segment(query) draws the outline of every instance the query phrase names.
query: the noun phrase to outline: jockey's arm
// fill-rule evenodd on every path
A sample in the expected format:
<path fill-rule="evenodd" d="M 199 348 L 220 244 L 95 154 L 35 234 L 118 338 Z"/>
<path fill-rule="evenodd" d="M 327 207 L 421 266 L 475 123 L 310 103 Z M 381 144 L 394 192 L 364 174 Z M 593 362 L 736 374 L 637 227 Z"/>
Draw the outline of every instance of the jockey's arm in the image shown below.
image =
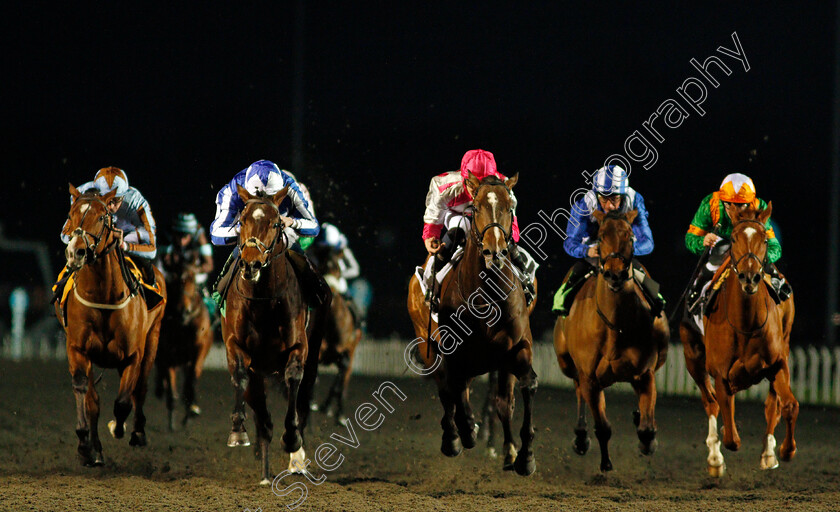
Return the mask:
<path fill-rule="evenodd" d="M 422 236 L 424 240 L 431 239 L 439 241 L 443 225 L 446 206 L 442 192 L 438 183 L 439 175 L 431 179 L 425 202 L 425 209 L 423 218 L 424 222 L 424 226 Z"/>
<path fill-rule="evenodd" d="M 138 237 L 138 242 L 130 243 L 125 241 L 125 251 L 142 254 L 149 258 L 154 258 L 157 250 L 156 243 L 156 225 L 150 208 L 147 201 L 138 192 L 132 202 L 137 215 L 140 219 L 141 225 L 136 227 L 137 232 L 145 232 L 149 242 L 139 242 L 143 239 L 142 235 Z"/>
<path fill-rule="evenodd" d="M 203 228 L 199 232 L 197 238 L 199 249 L 200 263 L 197 268 L 197 272 L 202 273 L 209 273 L 213 271 L 214 265 L 212 254 L 212 246 L 208 241 Z"/>
<path fill-rule="evenodd" d="M 572 209 L 571 215 L 567 221 L 566 236 L 563 246 L 567 254 L 576 259 L 586 258 L 590 245 L 583 242 L 585 238 L 589 236 L 589 226 L 590 222 L 589 218 L 591 210 L 585 201 L 585 198 L 581 198 Z"/>
<path fill-rule="evenodd" d="M 694 254 L 699 255 L 705 250 L 704 241 L 705 236 L 713 231 L 714 227 L 709 204 L 710 196 L 706 196 L 702 201 L 692 220 L 688 230 L 685 236 L 685 244 L 687 249 Z"/>
<path fill-rule="evenodd" d="M 239 229 L 238 215 L 244 204 L 239 196 L 236 192 L 236 178 L 229 183 L 217 194 L 216 202 L 217 206 L 215 218 L 210 227 L 210 237 L 212 244 L 221 246 L 237 244 Z"/>
<path fill-rule="evenodd" d="M 634 248 L 634 256 L 643 256 L 651 253 L 654 248 L 654 243 L 652 233 L 648 223 L 648 213 L 646 209 L 642 195 L 636 192 L 633 207 L 638 213 L 632 225 L 632 230 L 635 237 Z"/>
<path fill-rule="evenodd" d="M 316 237 L 320 231 L 320 224 L 312 211 L 310 204 L 305 198 L 295 182 L 289 182 L 289 196 L 292 202 L 293 207 L 289 215 L 293 220 L 290 227 L 302 236 L 309 237 Z"/>
<path fill-rule="evenodd" d="M 769 217 L 765 225 L 767 241 L 767 257 L 770 263 L 774 263 L 782 256 L 782 249 L 779 241 L 776 237 Z M 766 201 L 759 199 L 759 208 L 763 209 L 767 207 Z"/>
<path fill-rule="evenodd" d="M 360 275 L 360 267 L 352 251 L 349 247 L 345 247 L 342 252 L 339 262 L 341 266 L 341 273 L 344 278 L 348 280 L 356 278 Z"/>

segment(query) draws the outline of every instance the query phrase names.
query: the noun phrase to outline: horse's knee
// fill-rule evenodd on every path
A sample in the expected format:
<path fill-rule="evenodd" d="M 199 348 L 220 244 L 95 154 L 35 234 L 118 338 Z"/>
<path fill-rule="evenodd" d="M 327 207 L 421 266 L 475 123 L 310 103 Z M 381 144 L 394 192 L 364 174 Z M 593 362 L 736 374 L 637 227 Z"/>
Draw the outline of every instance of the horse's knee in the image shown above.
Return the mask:
<path fill-rule="evenodd" d="M 786 418 L 797 418 L 799 410 L 799 405 L 798 401 L 794 400 L 789 403 L 783 405 L 781 409 L 781 414 Z"/>
<path fill-rule="evenodd" d="M 72 377 L 72 384 L 74 392 L 83 394 L 87 393 L 88 385 L 89 380 L 86 374 L 78 370 Z"/>
<path fill-rule="evenodd" d="M 607 441 L 611 438 L 612 432 L 611 426 L 607 423 L 596 426 L 594 430 L 595 430 L 595 434 L 598 440 L 603 443 Z"/>
<path fill-rule="evenodd" d="M 285 379 L 287 383 L 293 381 L 298 381 L 302 380 L 304 370 L 302 362 L 298 359 L 294 358 L 289 360 L 286 366 L 285 373 Z"/>

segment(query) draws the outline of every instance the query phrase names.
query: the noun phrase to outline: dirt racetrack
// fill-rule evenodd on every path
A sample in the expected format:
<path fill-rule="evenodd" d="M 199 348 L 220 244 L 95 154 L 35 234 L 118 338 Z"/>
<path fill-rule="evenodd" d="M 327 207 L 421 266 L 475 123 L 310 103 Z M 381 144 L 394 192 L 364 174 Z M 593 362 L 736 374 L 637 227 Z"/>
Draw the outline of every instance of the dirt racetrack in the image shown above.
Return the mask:
<path fill-rule="evenodd" d="M 428 511 L 645 510 L 677 511 L 682 510 L 840 510 L 840 410 L 802 406 L 797 431 L 798 453 L 794 461 L 767 473 L 758 469 L 764 421 L 762 404 L 739 402 L 736 411 L 743 443 L 740 453 L 724 452 L 729 473 L 719 482 L 705 476 L 706 424 L 698 399 L 660 397 L 657 409 L 660 449 L 650 458 L 639 456 L 631 414 L 634 396 L 621 393 L 607 394 L 608 413 L 613 424 L 612 454 L 615 470 L 607 476 L 599 474 L 597 441 L 584 458 L 572 453 L 573 394 L 566 390 L 540 388 L 536 404 L 536 435 L 537 472 L 527 479 L 501 470 L 501 460 L 487 458 L 482 445 L 451 460 L 440 454 L 440 408 L 432 382 L 405 378 L 392 380 L 408 397 L 405 402 L 394 401 L 395 409 L 373 433 L 354 428 L 360 445 L 355 449 L 334 442 L 346 459 L 320 486 L 309 484 L 309 496 L 297 511 L 361 511 L 418 510 Z M 185 431 L 166 432 L 164 403 L 151 396 L 147 407 L 149 447 L 137 449 L 106 434 L 116 391 L 116 372 L 108 371 L 98 387 L 103 400 L 100 423 L 106 466 L 86 469 L 77 464 L 74 401 L 65 364 L 0 362 L 0 367 L 0 447 L 0 510 L 215 511 L 281 511 L 298 497 L 297 491 L 281 498 L 268 487 L 258 487 L 258 467 L 251 448 L 228 449 L 225 442 L 229 431 L 232 390 L 226 372 L 208 371 L 199 385 L 199 401 L 204 414 Z M 289 462 L 279 445 L 282 399 L 274 390 L 269 403 L 275 424 L 272 471 L 279 474 Z M 307 456 L 312 459 L 314 448 L 334 433 L 348 432 L 316 412 L 308 437 Z M 351 412 L 379 386 L 383 379 L 354 377 L 347 406 Z M 483 388 L 477 384 L 473 401 L 478 410 Z M 304 477 L 284 477 L 280 490 Z M 326 378 L 319 382 L 319 396 L 323 396 Z M 248 428 L 254 441 L 254 426 L 249 416 Z M 780 444 L 783 431 L 781 425 L 776 432 Z"/>

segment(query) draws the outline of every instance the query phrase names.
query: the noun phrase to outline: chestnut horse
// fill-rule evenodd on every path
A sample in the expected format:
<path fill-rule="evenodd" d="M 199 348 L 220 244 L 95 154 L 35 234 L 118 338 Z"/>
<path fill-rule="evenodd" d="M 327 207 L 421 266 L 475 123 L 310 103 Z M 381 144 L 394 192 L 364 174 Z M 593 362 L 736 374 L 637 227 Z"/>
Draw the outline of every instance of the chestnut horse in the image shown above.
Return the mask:
<path fill-rule="evenodd" d="M 330 247 L 314 249 L 318 270 L 325 278 L 333 293 L 330 310 L 327 316 L 326 330 L 320 349 L 319 361 L 321 365 L 335 364 L 338 372 L 329 389 L 327 396 L 319 409 L 327 415 L 334 417 L 337 424 L 345 425 L 347 418 L 344 414 L 344 405 L 356 350 L 360 341 L 362 333 L 358 325 L 358 320 L 351 311 L 346 298 L 341 295 L 335 285 L 341 275 L 341 270 L 338 264 L 338 257 Z"/>
<path fill-rule="evenodd" d="M 245 205 L 240 215 L 241 227 L 239 237 L 240 259 L 223 307 L 222 331 L 226 349 L 228 367 L 235 389 L 235 400 L 228 446 L 250 446 L 244 422 L 246 401 L 254 412 L 261 466 L 261 485 L 269 485 L 273 477 L 269 467 L 268 450 L 272 438 L 273 426 L 266 404 L 266 380 L 273 375 L 284 380 L 288 390 L 288 402 L 282 439 L 283 449 L 290 454 L 289 471 L 299 473 L 305 470 L 305 454 L 303 446 L 303 431 L 309 415 L 312 392 L 316 377 L 321 336 L 306 331 L 316 323 L 316 314 L 310 322 L 307 305 L 303 299 L 301 285 L 287 254 L 289 247 L 278 207 L 286 196 L 288 186 L 271 196 L 253 195 L 239 185 L 237 192 Z"/>
<path fill-rule="evenodd" d="M 759 468 L 774 469 L 779 465 L 775 452 L 774 431 L 782 415 L 786 422 L 786 435 L 780 450 L 781 460 L 790 461 L 796 453 L 794 432 L 799 406 L 790 388 L 789 352 L 791 331 L 795 312 L 793 297 L 777 305 L 771 297 L 764 280 L 764 271 L 767 255 L 766 223 L 772 211 L 772 202 L 766 208 L 758 211 L 752 206 L 733 214 L 731 240 L 728 259 L 724 264 L 728 269 L 718 296 L 704 319 L 704 336 L 686 319 L 679 325 L 688 370 L 700 389 L 702 400 L 708 419 L 708 432 L 706 443 L 710 450 L 707 459 L 709 474 L 718 478 L 725 473 L 725 464 L 720 448 L 717 424 L 718 412 L 723 413 L 723 446 L 734 451 L 740 448 L 740 440 L 734 418 L 734 395 L 766 379 L 771 383 L 765 405 L 766 428 Z M 714 379 L 714 389 L 709 378 Z"/>
<path fill-rule="evenodd" d="M 141 293 L 127 281 L 121 261 L 124 256 L 119 246 L 122 237 L 112 224 L 112 216 L 106 205 L 115 197 L 115 190 L 101 197 L 94 189 L 81 194 L 71 183 L 69 188 L 73 201 L 68 217 L 68 227 L 73 230 L 65 251 L 67 272 L 74 272 L 73 281 L 64 306 L 65 320 L 60 305 L 56 304 L 56 313 L 65 330 L 68 361 L 76 401 L 78 449 L 83 465 L 96 466 L 104 464 L 101 441 L 98 433 L 99 397 L 95 388 L 93 365 L 117 369 L 120 376 L 119 390 L 114 406 L 114 419 L 109 424 L 112 435 L 118 439 L 124 437 L 126 420 L 134 405 L 134 422 L 129 443 L 132 447 L 146 445 L 144 405 L 147 389 L 147 378 L 153 366 L 164 307 L 160 305 L 149 311 Z M 159 270 L 155 269 L 157 282 L 162 283 L 163 278 Z M 163 304 L 166 300 L 165 288 L 161 286 Z"/>
<path fill-rule="evenodd" d="M 604 390 L 615 382 L 630 382 L 638 397 L 639 407 L 634 416 L 642 454 L 651 455 L 656 449 L 656 424 L 654 416 L 656 398 L 655 371 L 665 363 L 670 334 L 665 313 L 653 316 L 639 285 L 634 281 L 632 223 L 638 212 L 633 210 L 624 214 L 616 212 L 605 213 L 597 210 L 592 213 L 599 224 L 598 241 L 599 264 L 597 277 L 586 282 L 578 293 L 567 317 L 558 317 L 554 330 L 555 351 L 561 371 L 575 382 L 578 420 L 573 447 L 577 454 L 584 455 L 589 446 L 584 404 L 588 404 L 594 418 L 596 436 L 599 442 L 601 454 L 600 471 L 613 470 L 607 445 L 612 433 L 606 414 Z"/>
<path fill-rule="evenodd" d="M 168 300 L 163 318 L 156 362 L 158 384 L 163 386 L 160 391 L 165 390 L 169 429 L 174 431 L 174 403 L 177 398 L 176 385 L 176 369 L 182 367 L 184 375 L 183 398 L 186 411 L 181 425 L 186 425 L 189 419 L 197 417 L 201 411 L 195 401 L 196 384 L 202 373 L 205 359 L 212 345 L 213 337 L 209 313 L 196 283 L 196 268 L 184 260 L 165 269 Z"/>
<path fill-rule="evenodd" d="M 533 419 L 533 400 L 538 380 L 532 366 L 532 336 L 524 293 L 507 257 L 512 233 L 512 203 L 510 191 L 518 181 L 518 174 L 504 181 L 492 176 L 479 180 L 471 175 L 465 183 L 468 191 L 474 199 L 474 213 L 462 260 L 445 278 L 441 286 L 439 324 L 431 323 L 432 336 L 428 337 L 430 318 L 417 277 L 412 277 L 409 287 L 408 308 L 417 336 L 431 341 L 431 348 L 424 341 L 418 349 L 426 367 L 436 380 L 444 414 L 441 424 L 443 430 L 441 450 L 446 456 L 458 456 L 464 448 L 472 448 L 476 445 L 477 430 L 469 398 L 469 387 L 475 376 L 498 370 L 495 405 L 504 433 L 504 468 L 525 476 L 532 474 L 536 467 L 532 445 L 534 436 Z M 514 379 L 518 379 L 524 406 L 524 416 L 520 435 L 522 444 L 517 454 L 512 433 L 512 420 L 514 401 Z"/>

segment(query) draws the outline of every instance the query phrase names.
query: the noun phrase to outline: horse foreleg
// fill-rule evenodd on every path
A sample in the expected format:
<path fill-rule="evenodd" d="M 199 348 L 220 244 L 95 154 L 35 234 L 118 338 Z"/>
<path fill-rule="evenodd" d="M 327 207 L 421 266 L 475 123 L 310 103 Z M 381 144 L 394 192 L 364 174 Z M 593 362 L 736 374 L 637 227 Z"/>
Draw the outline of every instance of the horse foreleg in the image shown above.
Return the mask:
<path fill-rule="evenodd" d="M 526 476 L 533 474 L 536 468 L 535 458 L 532 447 L 535 433 L 533 425 L 533 415 L 534 397 L 537 387 L 537 378 L 536 374 L 530 366 L 528 372 L 519 378 L 519 386 L 522 394 L 524 411 L 523 418 L 523 423 L 520 432 L 521 446 L 514 463 L 515 470 L 519 475 Z"/>
<path fill-rule="evenodd" d="M 603 472 L 609 471 L 613 469 L 610 457 L 609 456 L 608 443 L 611 436 L 611 426 L 607 418 L 606 413 L 605 397 L 602 389 L 595 383 L 585 377 L 581 379 L 580 386 L 581 393 L 584 399 L 588 404 L 593 415 L 595 427 L 595 435 L 599 442 L 601 457 L 600 470 Z"/>
<path fill-rule="evenodd" d="M 498 371 L 493 371 L 488 374 L 488 387 L 484 403 L 482 409 L 482 414 L 481 421 L 482 427 L 479 432 L 482 440 L 486 441 L 486 452 L 489 457 L 494 458 L 497 456 L 494 445 L 496 417 L 496 413 L 494 404 L 495 390 L 497 386 L 498 378 Z"/>
<path fill-rule="evenodd" d="M 229 447 L 242 446 L 249 446 L 250 443 L 246 429 L 245 424 L 246 415 L 245 410 L 244 393 L 248 383 L 248 375 L 241 354 L 228 348 L 228 363 L 235 392 L 234 401 L 234 408 L 231 415 L 232 427 L 227 443 Z M 232 343 L 225 343 L 230 346 Z"/>
<path fill-rule="evenodd" d="M 583 456 L 588 451 L 590 444 L 590 440 L 588 434 L 586 419 L 586 402 L 582 395 L 579 382 L 576 378 L 574 382 L 577 401 L 577 415 L 578 419 L 577 424 L 574 430 L 575 436 L 573 440 L 573 449 L 576 454 Z"/>
<path fill-rule="evenodd" d="M 503 465 L 504 470 L 514 470 L 514 462 L 517 454 L 512 433 L 512 419 L 514 407 L 514 376 L 505 370 L 499 370 L 498 377 L 495 406 L 501 424 L 503 429 L 504 442 L 503 447 L 504 458 Z"/>
<path fill-rule="evenodd" d="M 134 423 L 131 436 L 129 443 L 132 446 L 146 446 L 147 442 L 145 431 L 146 419 L 144 411 L 145 400 L 148 389 L 148 377 L 152 370 L 154 363 L 157 342 L 155 341 L 150 350 L 150 344 L 147 344 L 143 359 L 138 369 L 138 377 L 132 391 L 132 399 L 134 403 Z M 155 328 L 148 336 L 156 336 Z"/>
<path fill-rule="evenodd" d="M 190 419 L 196 417 L 200 414 L 200 409 L 195 403 L 196 371 L 196 367 L 192 362 L 185 364 L 184 369 L 183 398 L 185 409 L 185 415 L 182 421 L 182 425 L 186 426 L 189 420 Z"/>
<path fill-rule="evenodd" d="M 720 396 L 719 402 L 723 424 L 723 443 L 726 448 L 732 451 L 737 451 L 740 447 L 741 443 L 734 418 L 734 394 L 731 394 L 729 389 L 724 382 L 722 378 L 718 377 L 715 384 L 716 391 Z"/>
<path fill-rule="evenodd" d="M 269 485 L 272 479 L 269 462 L 269 448 L 273 433 L 273 427 L 270 415 L 267 409 L 266 404 L 265 379 L 251 372 L 244 396 L 245 400 L 254 412 L 254 417 L 257 433 L 257 445 L 256 450 L 261 459 L 261 478 L 260 485 Z"/>
<path fill-rule="evenodd" d="M 170 432 L 174 430 L 175 423 L 174 418 L 174 405 L 177 398 L 175 388 L 176 390 L 176 370 L 174 367 L 166 368 L 166 386 L 165 384 L 166 392 L 166 403 L 168 418 L 168 427 Z"/>
<path fill-rule="evenodd" d="M 282 437 L 283 447 L 286 452 L 292 454 L 302 450 L 302 441 L 300 424 L 298 410 L 298 404 L 301 382 L 304 376 L 304 365 L 302 361 L 300 352 L 293 352 L 290 356 L 285 368 L 285 380 L 288 390 L 288 403 L 287 412 L 284 422 L 285 431 Z M 289 470 L 295 472 L 293 467 L 291 465 Z M 297 469 L 302 470 L 303 466 Z"/>
<path fill-rule="evenodd" d="M 96 466 L 100 466 L 104 464 L 104 458 L 102 452 L 102 446 L 98 431 L 98 423 L 100 412 L 99 396 L 95 387 L 95 379 L 92 365 L 88 372 L 88 380 L 89 384 L 85 399 L 85 407 L 90 423 L 90 438 L 93 458 L 92 465 Z"/>
<path fill-rule="evenodd" d="M 778 459 L 775 454 L 776 440 L 774 436 L 774 431 L 780 418 L 780 401 L 771 381 L 771 383 L 765 403 L 765 417 L 767 424 L 762 452 L 760 460 L 760 469 L 774 469 L 778 467 L 779 463 Z"/>
<path fill-rule="evenodd" d="M 455 389 L 453 389 L 453 396 L 456 398 L 455 421 L 462 444 L 465 448 L 470 449 L 474 448 L 476 444 L 478 429 L 469 399 L 469 382 L 465 380 L 459 380 Z"/>
<path fill-rule="evenodd" d="M 637 434 L 640 441 L 640 452 L 644 455 L 650 455 L 654 453 L 657 447 L 656 434 L 656 425 L 654 414 L 657 395 L 653 370 L 648 370 L 639 377 L 639 379 L 632 382 L 633 387 L 639 399 L 639 405 L 640 417 L 637 426 Z"/>
<path fill-rule="evenodd" d="M 108 423 L 110 432 L 114 438 L 119 439 L 124 438 L 126 421 L 132 409 L 132 394 L 140 376 L 141 362 L 135 357 L 131 364 L 119 370 L 120 376 L 120 383 L 118 392 L 113 411 L 115 418 Z"/>
<path fill-rule="evenodd" d="M 344 402 L 346 397 L 349 381 L 351 376 L 352 356 L 346 353 L 341 356 L 338 364 L 339 372 L 336 378 L 337 389 L 335 395 L 336 401 L 335 418 L 337 424 L 345 425 L 348 420 L 344 413 Z"/>
<path fill-rule="evenodd" d="M 86 403 L 86 399 L 89 393 L 90 376 L 92 367 L 91 363 L 80 354 L 74 350 L 68 350 L 68 357 L 73 390 L 76 403 L 76 412 L 77 416 L 76 431 L 79 440 L 78 451 L 82 461 L 83 465 L 92 465 L 94 460 L 91 453 L 90 432 L 90 425 Z"/>
<path fill-rule="evenodd" d="M 439 396 L 444 410 L 444 414 L 441 420 L 441 426 L 443 431 L 441 445 L 441 452 L 448 457 L 454 457 L 460 455 L 464 448 L 458 435 L 454 418 L 456 406 L 456 398 L 450 390 L 448 379 L 439 383 Z M 447 376 L 451 378 L 451 373 Z"/>
<path fill-rule="evenodd" d="M 799 405 L 790 388 L 790 373 L 788 363 L 784 359 L 781 370 L 777 374 L 773 386 L 781 401 L 781 414 L 784 418 L 786 423 L 786 434 L 780 450 L 780 456 L 783 461 L 789 461 L 796 455 L 796 443 L 794 437 L 794 432 L 799 410 Z"/>

